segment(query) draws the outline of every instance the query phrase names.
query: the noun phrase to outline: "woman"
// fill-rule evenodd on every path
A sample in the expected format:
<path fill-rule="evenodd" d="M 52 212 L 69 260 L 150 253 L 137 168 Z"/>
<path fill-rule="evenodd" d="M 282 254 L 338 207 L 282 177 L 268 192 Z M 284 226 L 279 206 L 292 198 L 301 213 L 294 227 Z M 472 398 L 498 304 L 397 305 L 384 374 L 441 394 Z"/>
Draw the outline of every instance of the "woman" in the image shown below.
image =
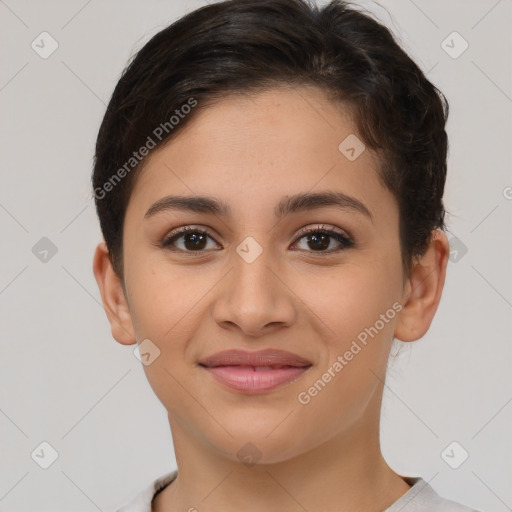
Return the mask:
<path fill-rule="evenodd" d="M 467 511 L 471 509 L 439 497 L 422 478 L 400 476 L 385 463 L 379 444 L 379 419 L 387 360 L 393 338 L 412 342 L 426 334 L 438 306 L 444 283 L 449 247 L 444 231 L 443 193 L 446 173 L 448 103 L 396 42 L 387 28 L 339 0 L 320 8 L 303 1 L 227 0 L 195 10 L 155 35 L 138 53 L 117 84 L 98 135 L 93 181 L 96 205 L 105 241 L 97 246 L 93 267 L 115 340 L 122 344 L 138 344 L 147 379 L 168 413 L 178 469 L 154 481 L 120 511 L 335 511 Z"/>

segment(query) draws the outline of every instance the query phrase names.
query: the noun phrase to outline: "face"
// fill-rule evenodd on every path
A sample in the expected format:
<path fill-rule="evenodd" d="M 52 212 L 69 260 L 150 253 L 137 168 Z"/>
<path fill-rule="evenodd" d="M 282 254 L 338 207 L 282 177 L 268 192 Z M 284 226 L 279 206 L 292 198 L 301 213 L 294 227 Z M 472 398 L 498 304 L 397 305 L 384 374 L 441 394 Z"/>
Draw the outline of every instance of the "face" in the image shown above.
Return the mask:
<path fill-rule="evenodd" d="M 339 151 L 340 142 L 357 134 L 347 112 L 327 99 L 319 89 L 305 87 L 294 90 L 279 88 L 250 95 L 232 96 L 196 113 L 196 117 L 168 144 L 150 155 L 131 196 L 124 223 L 124 266 L 127 306 L 136 341 L 151 340 L 149 353 L 158 348 L 160 355 L 144 368 L 151 386 L 169 413 L 171 425 L 234 461 L 240 448 L 249 441 L 257 447 L 263 463 L 287 460 L 337 438 L 348 438 L 377 424 L 384 373 L 404 291 L 399 240 L 399 219 L 396 201 L 378 179 L 378 157 L 367 148 L 357 155 L 361 148 L 348 139 L 355 151 Z M 266 349 L 284 350 L 306 360 L 308 366 L 282 373 L 284 382 L 272 388 L 234 389 L 201 364 L 210 356 L 233 349 L 255 352 Z M 195 211 L 182 208 L 151 207 L 168 196 L 204 196 L 226 206 L 226 211 L 210 211 L 206 201 Z M 328 201 L 296 200 L 297 195 L 327 194 Z"/>

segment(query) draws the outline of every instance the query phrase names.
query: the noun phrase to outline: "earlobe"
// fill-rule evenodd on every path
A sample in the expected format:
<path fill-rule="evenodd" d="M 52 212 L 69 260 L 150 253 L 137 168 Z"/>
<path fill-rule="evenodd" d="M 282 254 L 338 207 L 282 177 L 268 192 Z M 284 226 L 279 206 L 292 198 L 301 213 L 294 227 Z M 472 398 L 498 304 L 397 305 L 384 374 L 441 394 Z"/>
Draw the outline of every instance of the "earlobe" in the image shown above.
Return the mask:
<path fill-rule="evenodd" d="M 119 277 L 115 272 L 111 264 L 109 257 L 109 252 L 105 242 L 99 243 L 95 251 L 93 262 L 93 271 L 100 291 L 105 312 L 110 323 L 112 335 L 116 341 L 124 345 L 128 345 L 136 343 L 136 338 L 129 308 L 125 297 L 122 283 Z"/>
<path fill-rule="evenodd" d="M 439 304 L 444 285 L 449 253 L 449 243 L 445 234 L 440 230 L 434 230 L 432 234 L 431 240 L 427 251 L 415 261 L 405 286 L 401 302 L 403 306 L 396 324 L 394 336 L 403 342 L 414 341 L 424 336 L 431 324 Z"/>

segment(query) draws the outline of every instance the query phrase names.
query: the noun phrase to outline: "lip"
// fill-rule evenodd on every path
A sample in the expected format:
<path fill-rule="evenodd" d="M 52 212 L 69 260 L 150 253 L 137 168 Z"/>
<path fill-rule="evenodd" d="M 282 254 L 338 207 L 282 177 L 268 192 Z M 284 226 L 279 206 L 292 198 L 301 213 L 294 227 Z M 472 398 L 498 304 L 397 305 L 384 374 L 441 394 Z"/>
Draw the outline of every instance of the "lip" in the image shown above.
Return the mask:
<path fill-rule="evenodd" d="M 311 362 L 293 353 L 282 350 L 274 349 L 268 349 L 256 351 L 247 351 L 235 349 L 219 352 L 207 357 L 200 361 L 201 365 L 209 367 L 228 366 L 251 366 L 255 367 L 262 366 L 285 366 L 302 367 L 311 365 Z"/>
<path fill-rule="evenodd" d="M 229 350 L 217 353 L 202 360 L 199 364 L 218 381 L 230 388 L 249 394 L 256 394 L 272 390 L 280 386 L 295 380 L 312 366 L 311 362 L 295 354 L 281 350 L 273 349 L 267 349 L 254 352 L 249 352 L 241 350 Z"/>

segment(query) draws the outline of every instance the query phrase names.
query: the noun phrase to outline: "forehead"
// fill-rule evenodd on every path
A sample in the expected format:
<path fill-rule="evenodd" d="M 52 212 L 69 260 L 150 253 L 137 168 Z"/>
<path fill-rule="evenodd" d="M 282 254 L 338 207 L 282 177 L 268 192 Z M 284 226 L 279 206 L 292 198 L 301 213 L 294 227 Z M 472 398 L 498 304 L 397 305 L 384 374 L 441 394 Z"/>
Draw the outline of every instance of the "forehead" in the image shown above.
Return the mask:
<path fill-rule="evenodd" d="M 343 192 L 371 204 L 383 199 L 393 200 L 383 188 L 378 177 L 379 158 L 360 141 L 348 109 L 341 104 L 330 101 L 322 91 L 315 87 L 281 87 L 255 93 L 228 96 L 205 108 L 198 106 L 193 118 L 169 143 L 153 152 L 147 159 L 132 194 L 128 209 L 138 209 L 138 216 L 144 215 L 146 209 L 156 200 L 167 194 L 215 196 L 227 203 L 236 203 L 235 208 L 257 210 L 277 202 L 284 195 L 330 189 Z M 355 151 L 347 156 L 346 147 Z"/>

